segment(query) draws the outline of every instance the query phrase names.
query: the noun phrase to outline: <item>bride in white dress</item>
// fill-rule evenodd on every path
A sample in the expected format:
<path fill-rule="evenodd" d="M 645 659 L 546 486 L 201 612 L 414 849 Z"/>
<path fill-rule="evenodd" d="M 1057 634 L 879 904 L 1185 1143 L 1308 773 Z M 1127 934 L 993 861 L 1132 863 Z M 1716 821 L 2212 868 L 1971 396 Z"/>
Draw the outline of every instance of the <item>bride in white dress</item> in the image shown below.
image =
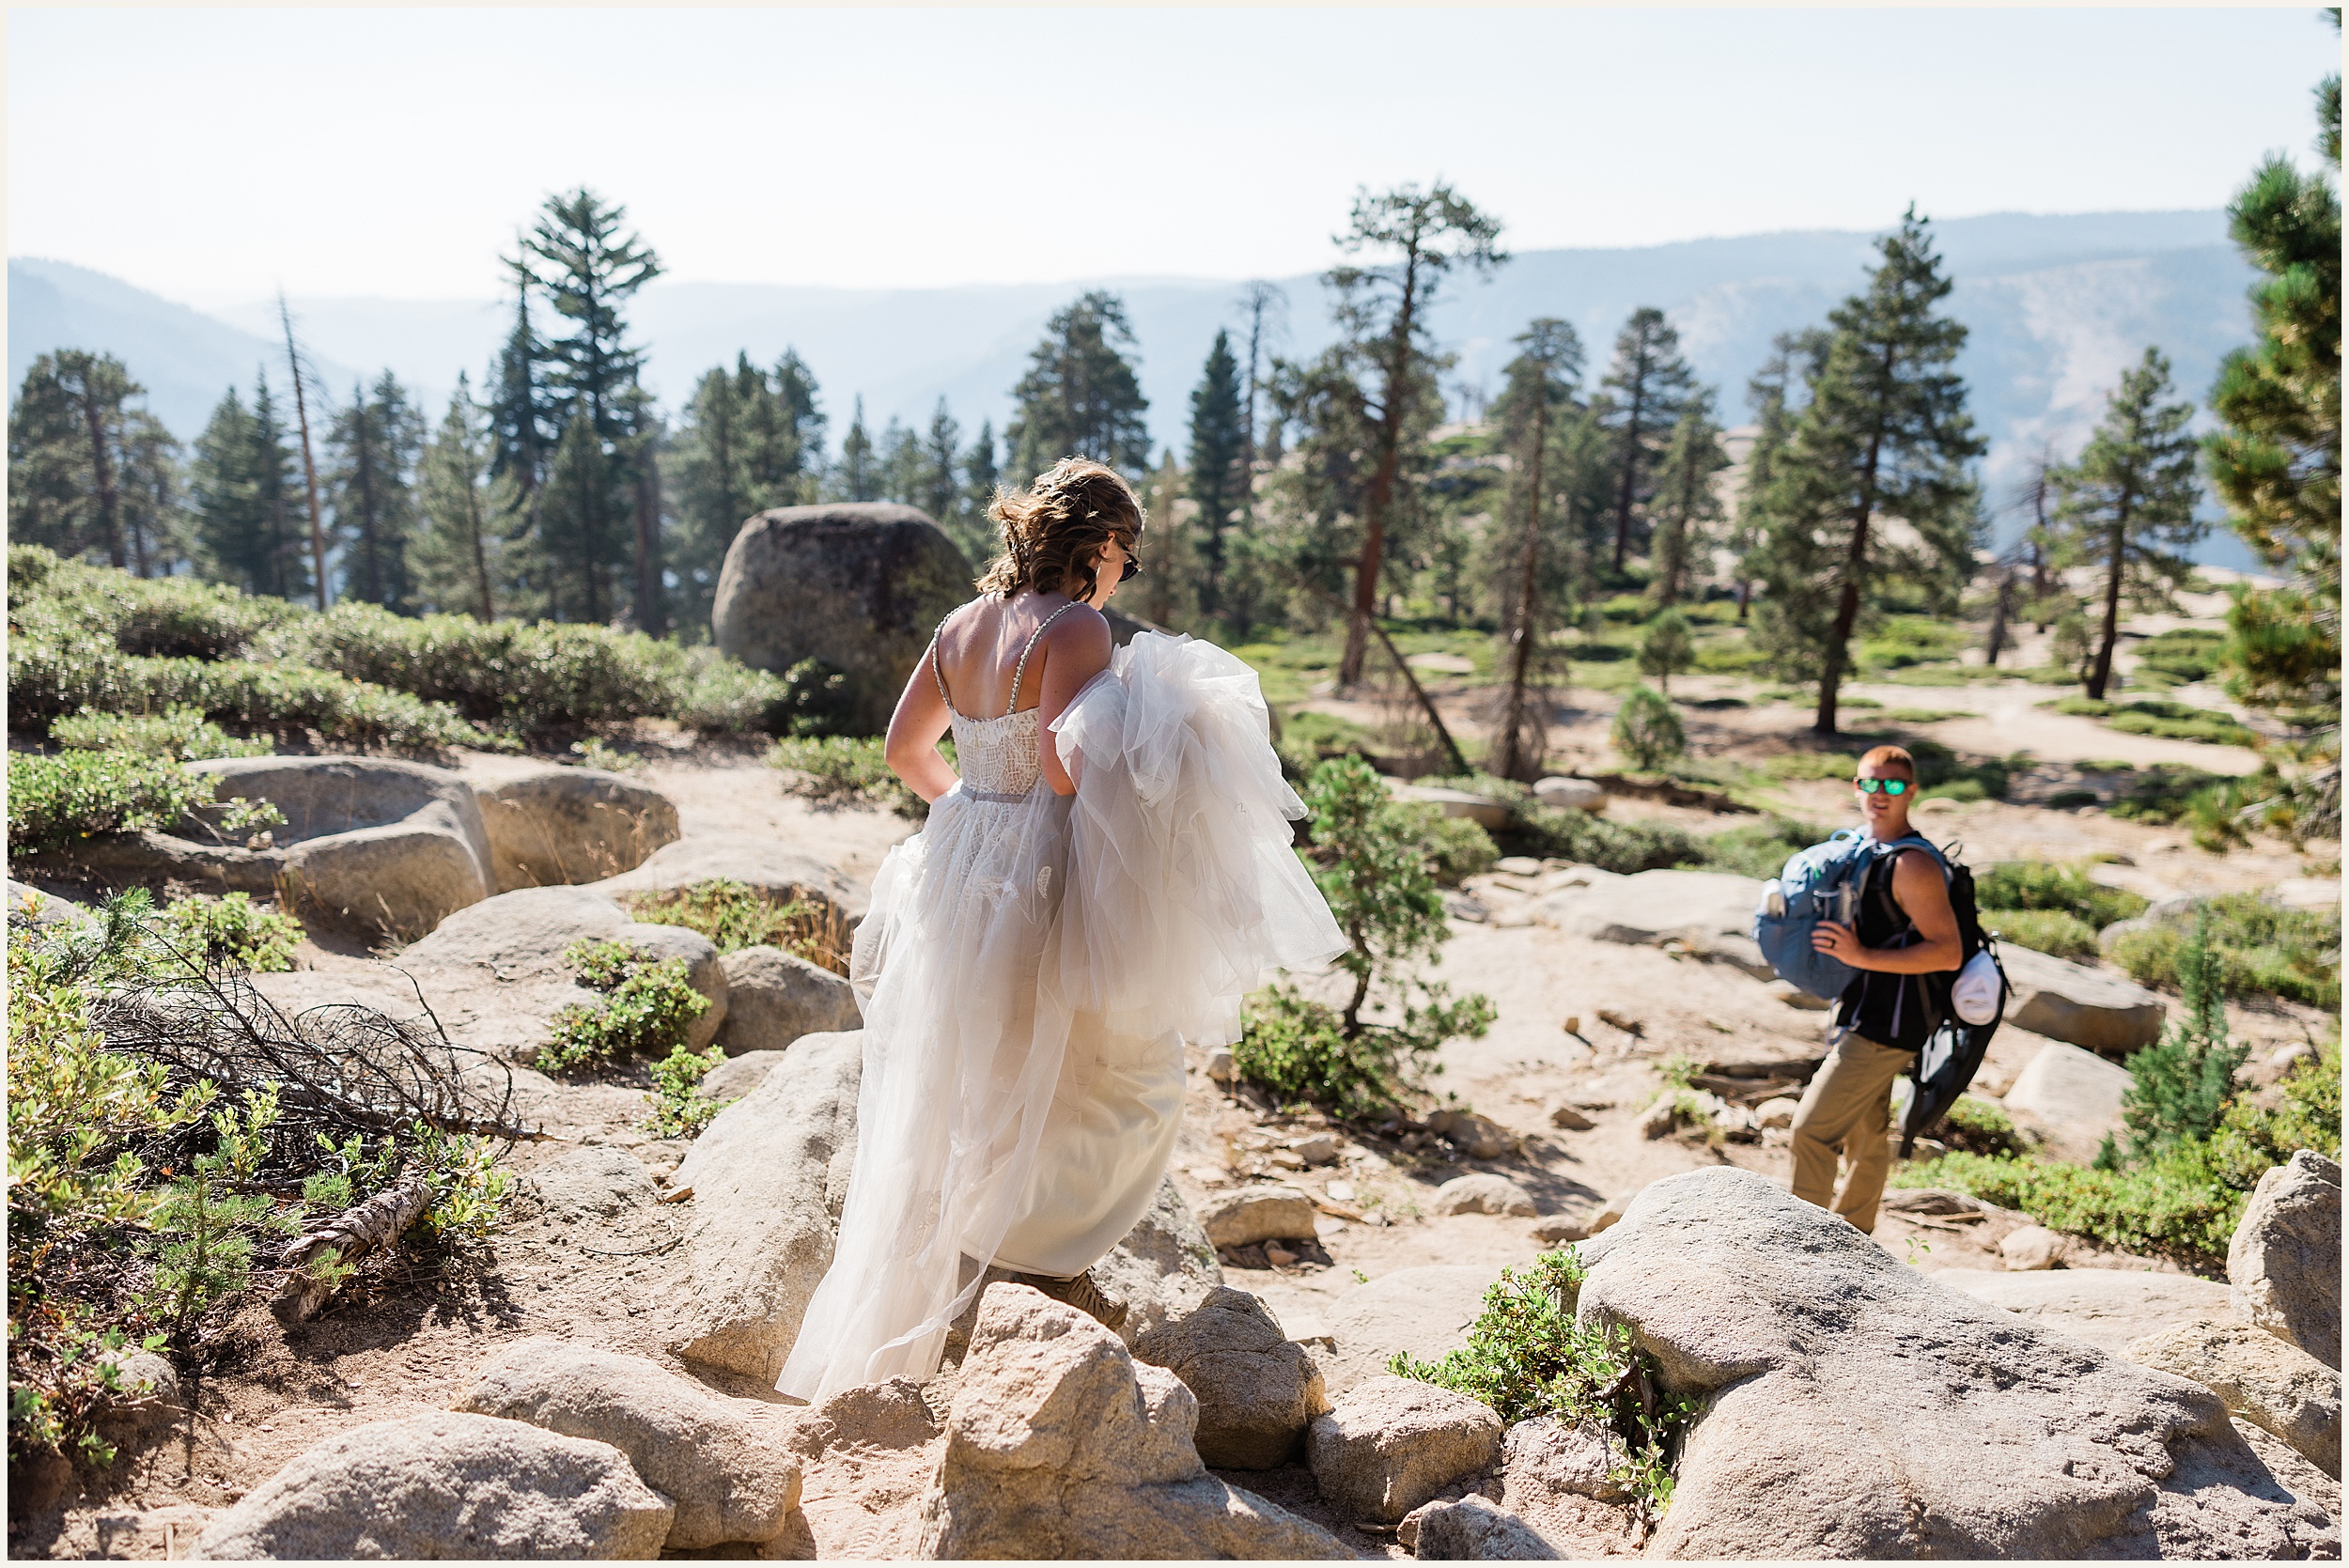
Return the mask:
<path fill-rule="evenodd" d="M 1094 1287 L 1087 1271 L 1139 1220 L 1162 1179 L 1182 1108 L 1185 1043 L 1225 1044 L 1237 1038 L 1240 999 L 1272 970 L 1318 967 L 1346 946 L 1323 899 L 1289 847 L 1303 805 L 1282 779 L 1254 672 L 1212 644 L 1146 631 L 1115 651 L 1102 607 L 1131 574 L 1144 514 L 1128 485 L 1103 464 L 1068 458 L 994 507 L 1005 550 L 978 583 L 982 596 L 947 617 L 899 699 L 885 745 L 890 767 L 932 806 L 926 826 L 886 858 L 854 945 L 851 975 L 865 1015 L 856 1154 L 832 1266 L 815 1294 L 777 1388 L 807 1401 L 896 1374 L 926 1378 L 937 1370 L 948 1327 L 974 1296 L 991 1262 L 1114 1326 L 1124 1311 Z M 936 746 L 951 728 L 960 777 Z"/>

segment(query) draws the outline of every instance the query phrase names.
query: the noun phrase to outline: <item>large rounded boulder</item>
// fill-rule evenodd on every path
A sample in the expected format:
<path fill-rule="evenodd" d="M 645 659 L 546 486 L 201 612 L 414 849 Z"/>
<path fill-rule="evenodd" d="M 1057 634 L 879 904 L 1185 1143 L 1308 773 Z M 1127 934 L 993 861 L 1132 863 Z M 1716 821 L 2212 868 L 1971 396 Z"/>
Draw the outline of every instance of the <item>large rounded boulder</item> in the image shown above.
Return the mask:
<path fill-rule="evenodd" d="M 890 503 L 772 508 L 747 520 L 726 554 L 716 593 L 711 624 L 718 647 L 732 659 L 780 675 L 803 660 L 817 659 L 843 674 L 844 721 L 853 732 L 877 733 L 884 728 L 896 698 L 940 620 L 972 595 L 972 571 L 959 549 L 921 510 Z"/>

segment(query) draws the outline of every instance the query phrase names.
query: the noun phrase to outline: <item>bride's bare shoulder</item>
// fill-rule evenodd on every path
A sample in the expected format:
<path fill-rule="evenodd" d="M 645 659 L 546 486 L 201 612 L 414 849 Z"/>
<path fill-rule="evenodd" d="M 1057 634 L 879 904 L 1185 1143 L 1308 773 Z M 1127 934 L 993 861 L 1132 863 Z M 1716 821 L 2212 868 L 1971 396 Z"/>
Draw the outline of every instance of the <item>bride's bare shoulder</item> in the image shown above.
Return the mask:
<path fill-rule="evenodd" d="M 1113 637 L 1106 616 L 1092 605 L 1081 601 L 1074 603 L 1053 620 L 1042 640 L 1052 653 L 1080 658 L 1093 657 L 1105 664 L 1112 648 Z"/>

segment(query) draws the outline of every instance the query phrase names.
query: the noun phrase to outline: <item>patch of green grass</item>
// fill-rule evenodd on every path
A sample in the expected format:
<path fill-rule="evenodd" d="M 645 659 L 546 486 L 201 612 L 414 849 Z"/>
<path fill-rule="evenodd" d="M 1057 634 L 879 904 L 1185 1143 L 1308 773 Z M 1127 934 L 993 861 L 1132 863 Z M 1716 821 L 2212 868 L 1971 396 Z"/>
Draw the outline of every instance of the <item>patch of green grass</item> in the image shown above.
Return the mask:
<path fill-rule="evenodd" d="M 2097 930 L 2072 913 L 2061 910 L 1999 909 L 1980 911 L 1983 927 L 2007 943 L 2065 959 L 2092 961 L 2098 954 Z"/>
<path fill-rule="evenodd" d="M 1888 710 L 1884 715 L 1885 720 L 1898 723 L 1931 723 L 1977 716 L 1968 710 L 1910 707 L 1898 707 Z"/>
<path fill-rule="evenodd" d="M 1828 839 L 1828 831 L 1794 819 L 1773 815 L 1764 820 L 1712 834 L 1702 841 L 1707 866 L 1738 875 L 1761 878 L 1777 877 L 1787 860 L 1799 851 Z"/>
<path fill-rule="evenodd" d="M 1885 706 L 1883 702 L 1877 699 L 1862 696 L 1839 696 L 1839 709 L 1872 710 L 1882 709 Z"/>
<path fill-rule="evenodd" d="M 1952 1151 L 1994 1157 L 2020 1155 L 2030 1147 L 2003 1108 L 1996 1102 L 1966 1094 L 1951 1108 L 1937 1137 Z"/>
<path fill-rule="evenodd" d="M 830 904 L 771 897 L 764 891 L 726 877 L 638 894 L 628 900 L 631 913 L 638 922 L 681 926 L 708 937 L 722 954 L 754 946 L 772 946 L 846 976 L 851 936 L 837 908 Z"/>
<path fill-rule="evenodd" d="M 1911 666 L 1890 670 L 1873 678 L 1887 684 L 1925 688 L 1962 686 L 1982 681 L 1994 681 L 2011 678 L 2035 678 L 2028 672 L 1977 665 L 1942 663 Z"/>
<path fill-rule="evenodd" d="M 784 784 L 785 792 L 828 805 L 860 804 L 884 807 L 905 816 L 918 819 L 926 816 L 929 805 L 897 778 L 885 761 L 883 737 L 788 737 L 773 741 L 765 756 L 766 764 L 793 775 Z M 950 765 L 956 759 L 952 740 L 939 743 Z"/>
<path fill-rule="evenodd" d="M 1977 904 L 1982 910 L 2059 911 L 2070 914 L 2094 929 L 2140 914 L 2147 907 L 2147 900 L 2133 893 L 2102 885 L 2093 880 L 2084 865 L 2066 865 L 2039 862 L 2002 862 L 1989 867 L 1976 878 Z"/>
<path fill-rule="evenodd" d="M 2217 744 L 2253 745 L 2257 738 L 2253 732 L 2227 716 L 2174 701 L 2152 699 L 2117 703 L 2076 695 L 2041 705 L 2060 713 L 2101 719 L 2116 731 Z"/>
<path fill-rule="evenodd" d="M 1922 615 L 1889 616 L 1875 631 L 1857 645 L 1855 661 L 1861 670 L 1871 672 L 1898 670 L 1955 660 L 1970 640 L 1966 628 L 1951 620 Z"/>
<path fill-rule="evenodd" d="M 2232 1001 L 2277 997 L 2321 1008 L 2337 1009 L 2340 1004 L 2341 917 L 2339 910 L 2286 910 L 2247 892 L 2207 899 L 2210 945 L 2217 955 L 2221 992 Z M 2182 924 L 2166 922 L 2152 928 L 2126 933 L 2116 941 L 2111 958 L 2141 984 L 2177 992 L 2182 986 L 2177 964 L 2188 932 Z"/>

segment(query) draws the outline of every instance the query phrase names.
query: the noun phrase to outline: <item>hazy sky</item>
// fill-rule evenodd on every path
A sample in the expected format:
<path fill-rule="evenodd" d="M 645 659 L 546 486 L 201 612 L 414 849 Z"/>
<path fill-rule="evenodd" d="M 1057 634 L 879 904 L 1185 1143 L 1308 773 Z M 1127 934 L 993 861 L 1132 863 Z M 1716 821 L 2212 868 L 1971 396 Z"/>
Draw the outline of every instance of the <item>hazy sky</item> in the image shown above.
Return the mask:
<path fill-rule="evenodd" d="M 1628 245 L 1785 228 L 1883 226 L 1912 198 L 1931 216 L 2219 207 L 2269 148 L 2312 163 L 2310 88 L 2340 53 L 2312 7 L 2256 9 L 10 9 L 8 18 L 8 251 L 82 263 L 199 306 L 267 295 L 487 296 L 500 286 L 494 258 L 549 190 L 583 183 L 621 203 L 677 279 L 880 286 L 1049 281 L 1123 274 L 1282 275 L 1326 267 L 1356 186 L 1443 177 L 1504 222 L 1512 248 Z"/>

